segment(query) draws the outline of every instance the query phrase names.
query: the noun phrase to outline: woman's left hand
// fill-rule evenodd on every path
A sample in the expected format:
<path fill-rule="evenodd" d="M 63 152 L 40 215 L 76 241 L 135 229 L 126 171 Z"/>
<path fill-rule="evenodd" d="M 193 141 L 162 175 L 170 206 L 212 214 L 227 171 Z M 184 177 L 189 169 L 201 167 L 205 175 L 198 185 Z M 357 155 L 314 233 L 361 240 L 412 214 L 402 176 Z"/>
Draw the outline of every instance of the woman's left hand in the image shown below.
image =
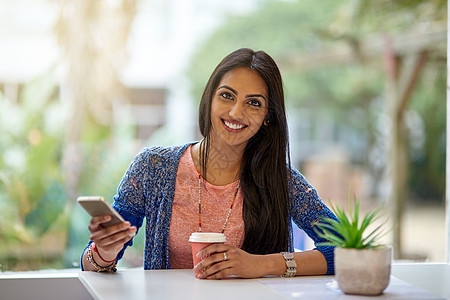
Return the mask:
<path fill-rule="evenodd" d="M 198 252 L 197 257 L 206 257 L 194 267 L 194 272 L 198 274 L 196 278 L 205 279 L 221 279 L 232 275 L 244 278 L 255 278 L 267 275 L 267 259 L 270 258 L 263 255 L 253 255 L 235 247 L 223 244 L 213 244 Z"/>

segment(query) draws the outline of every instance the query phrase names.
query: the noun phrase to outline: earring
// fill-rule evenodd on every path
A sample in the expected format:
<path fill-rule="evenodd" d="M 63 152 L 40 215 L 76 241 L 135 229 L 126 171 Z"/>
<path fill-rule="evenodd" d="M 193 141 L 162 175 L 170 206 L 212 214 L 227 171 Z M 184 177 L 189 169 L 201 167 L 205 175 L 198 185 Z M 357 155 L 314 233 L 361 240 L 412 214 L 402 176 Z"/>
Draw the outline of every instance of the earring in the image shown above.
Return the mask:
<path fill-rule="evenodd" d="M 268 118 L 266 118 L 263 123 L 265 126 L 269 126 L 269 122 L 270 123 Z"/>

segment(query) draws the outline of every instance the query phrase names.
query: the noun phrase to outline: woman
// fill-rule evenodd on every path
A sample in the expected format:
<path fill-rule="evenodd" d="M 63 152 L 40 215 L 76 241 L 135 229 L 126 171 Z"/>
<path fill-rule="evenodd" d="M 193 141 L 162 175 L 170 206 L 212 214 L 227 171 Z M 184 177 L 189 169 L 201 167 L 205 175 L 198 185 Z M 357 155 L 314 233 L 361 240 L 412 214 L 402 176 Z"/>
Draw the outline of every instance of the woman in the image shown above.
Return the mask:
<path fill-rule="evenodd" d="M 273 59 L 262 51 L 255 52 L 249 49 L 240 49 L 228 55 L 216 68 L 207 83 L 200 103 L 199 122 L 201 132 L 204 137 L 203 141 L 176 147 L 165 148 L 159 147 L 147 148 L 137 155 L 121 181 L 113 206 L 128 222 L 107 228 L 101 226 L 109 217 L 92 218 L 89 224 L 90 241 L 82 256 L 83 270 L 106 271 L 115 270 L 115 264 L 122 256 L 126 247 L 132 245 L 132 238 L 146 217 L 145 269 L 194 268 L 198 278 L 218 279 L 232 275 L 247 278 L 252 278 L 270 275 L 307 275 L 334 274 L 333 247 L 319 246 L 313 250 L 293 253 L 291 219 L 317 243 L 323 242 L 313 230 L 314 224 L 322 217 L 336 218 L 319 198 L 316 192 L 298 171 L 290 166 L 288 144 L 288 135 L 281 75 Z M 197 265 L 193 266 L 188 238 L 193 231 L 224 232 L 228 243 L 212 245 L 200 251 L 199 256 L 205 258 Z"/>

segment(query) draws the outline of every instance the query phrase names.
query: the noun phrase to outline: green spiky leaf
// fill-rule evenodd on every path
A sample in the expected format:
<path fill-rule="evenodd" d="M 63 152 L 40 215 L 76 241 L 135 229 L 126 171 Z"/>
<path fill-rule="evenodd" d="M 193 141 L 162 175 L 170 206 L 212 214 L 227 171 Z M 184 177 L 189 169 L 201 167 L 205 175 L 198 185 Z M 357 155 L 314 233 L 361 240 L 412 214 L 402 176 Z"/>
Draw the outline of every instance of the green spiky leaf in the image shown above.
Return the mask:
<path fill-rule="evenodd" d="M 315 224 L 314 229 L 319 236 L 327 241 L 318 244 L 321 245 L 334 246 L 344 248 L 368 249 L 378 247 L 377 241 L 385 234 L 384 229 L 385 222 L 379 225 L 375 228 L 369 231 L 367 230 L 375 221 L 379 219 L 383 206 L 378 207 L 361 217 L 360 214 L 360 203 L 356 198 L 352 207 L 350 199 L 348 202 L 347 214 L 340 206 L 331 204 L 330 207 L 338 219 L 324 218 Z"/>

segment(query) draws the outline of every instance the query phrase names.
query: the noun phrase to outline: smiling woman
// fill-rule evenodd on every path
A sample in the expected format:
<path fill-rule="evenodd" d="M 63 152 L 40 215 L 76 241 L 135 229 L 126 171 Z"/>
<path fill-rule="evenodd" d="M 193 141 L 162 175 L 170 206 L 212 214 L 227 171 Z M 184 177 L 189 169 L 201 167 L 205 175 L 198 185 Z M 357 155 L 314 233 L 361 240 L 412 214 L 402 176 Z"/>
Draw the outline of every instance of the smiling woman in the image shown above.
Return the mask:
<path fill-rule="evenodd" d="M 291 219 L 317 243 L 326 242 L 313 229 L 316 222 L 323 217 L 337 219 L 318 196 L 316 191 L 297 170 L 290 166 L 287 125 L 281 76 L 278 67 L 271 57 L 264 52 L 244 48 L 235 51 L 223 59 L 213 72 L 204 90 L 199 109 L 199 126 L 204 139 L 180 146 L 146 148 L 137 155 L 120 183 L 113 205 L 126 221 L 121 224 L 108 227 L 103 226 L 109 217 L 93 217 L 89 224 L 91 239 L 82 256 L 82 266 L 84 270 L 103 271 L 113 271 L 117 261 L 121 259 L 127 246 L 131 246 L 133 237 L 146 218 L 147 224 L 144 269 L 193 268 L 197 278 L 218 279 L 232 275 L 247 278 L 275 275 L 293 276 L 297 275 L 334 274 L 333 247 L 319 245 L 313 250 L 293 254 Z M 201 260 L 194 267 L 188 238 L 194 232 L 214 232 L 226 234 L 226 243 L 208 245 L 196 254 Z"/>
<path fill-rule="evenodd" d="M 267 86 L 256 71 L 244 67 L 240 67 L 230 71 L 223 76 L 216 93 L 213 96 L 211 108 L 211 120 L 213 128 L 211 138 L 218 147 L 222 148 L 221 142 L 241 148 L 240 151 L 236 148 L 233 150 L 243 152 L 249 139 L 255 135 L 261 127 L 264 120 L 267 116 L 268 110 L 268 104 L 266 100 L 267 90 Z"/>

